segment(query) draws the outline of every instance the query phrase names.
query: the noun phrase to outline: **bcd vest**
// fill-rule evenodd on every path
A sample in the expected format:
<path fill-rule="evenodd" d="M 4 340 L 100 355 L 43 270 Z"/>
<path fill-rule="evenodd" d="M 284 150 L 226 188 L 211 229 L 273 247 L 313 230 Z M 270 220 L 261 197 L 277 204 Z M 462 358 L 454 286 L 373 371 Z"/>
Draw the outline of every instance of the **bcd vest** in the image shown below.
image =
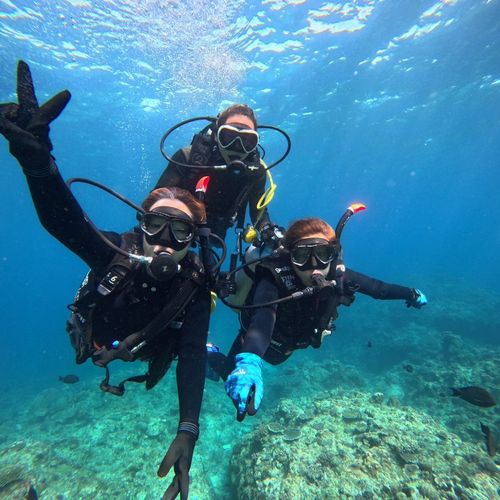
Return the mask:
<path fill-rule="evenodd" d="M 110 304 L 123 303 L 125 308 L 128 303 L 139 302 L 144 299 L 134 296 L 133 281 L 140 269 L 140 264 L 131 261 L 127 257 L 117 254 L 103 272 L 98 275 L 92 270 L 88 273 L 76 294 L 74 303 L 69 306 L 72 313 L 66 327 L 72 345 L 76 353 L 76 363 L 81 364 L 91 356 L 95 364 L 106 368 L 108 381 L 109 375 L 106 364 L 115 359 L 121 359 L 125 361 L 132 361 L 136 359 L 148 360 L 150 364 L 148 375 L 154 375 L 155 381 L 143 375 L 139 381 L 145 381 L 147 389 L 153 387 L 165 372 L 174 356 L 166 344 L 167 340 L 163 333 L 178 330 L 183 326 L 184 310 L 200 287 L 204 287 L 204 274 L 196 254 L 189 252 L 182 262 L 182 268 L 168 285 L 168 293 L 160 297 L 162 302 L 146 318 L 141 318 L 141 327 L 121 340 L 115 348 L 107 348 L 96 343 L 94 332 L 94 325 L 99 318 L 94 313 L 102 314 Z M 121 247 L 129 253 L 138 253 L 142 251 L 142 235 L 133 231 L 122 234 Z M 142 348 L 147 344 L 147 349 Z"/>
<path fill-rule="evenodd" d="M 230 171 L 219 171 L 209 172 L 212 178 L 210 188 L 207 193 L 205 201 L 209 217 L 213 215 L 225 219 L 222 223 L 226 230 L 244 217 L 245 208 L 251 191 L 255 184 L 266 174 L 257 150 L 243 161 L 247 168 L 242 172 L 237 173 Z M 194 166 L 183 172 L 189 179 L 185 179 L 182 187 L 192 191 L 189 186 L 194 186 L 200 177 L 208 172 L 195 168 L 197 164 L 203 166 L 225 165 L 225 162 L 212 135 L 199 133 L 195 135 L 191 145 L 186 147 L 182 150 L 188 164 Z M 225 203 L 229 200 L 228 194 L 232 202 L 222 213 L 216 203 Z M 238 189 L 234 193 L 229 190 L 227 184 L 228 180 Z M 235 178 L 230 180 L 231 175 Z M 219 190 L 219 182 L 221 185 Z"/>
<path fill-rule="evenodd" d="M 271 342 L 274 349 L 284 353 L 289 351 L 308 347 L 319 348 L 325 336 L 331 334 L 335 327 L 334 322 L 338 316 L 337 309 L 339 305 L 350 305 L 354 299 L 354 294 L 340 294 L 340 286 L 326 290 L 324 294 L 315 295 L 297 300 L 293 300 L 278 304 L 276 314 L 276 321 Z M 257 265 L 256 273 L 257 277 L 265 275 L 272 278 L 278 289 L 280 298 L 286 297 L 305 288 L 293 270 L 289 257 L 285 254 L 276 258 L 269 258 Z M 248 328 L 250 321 L 250 313 L 245 309 L 239 318 L 244 331 Z M 333 262 L 327 280 L 335 280 L 338 284 L 342 277 L 336 275 L 336 267 Z M 249 295 L 248 303 L 252 303 L 255 286 Z"/>

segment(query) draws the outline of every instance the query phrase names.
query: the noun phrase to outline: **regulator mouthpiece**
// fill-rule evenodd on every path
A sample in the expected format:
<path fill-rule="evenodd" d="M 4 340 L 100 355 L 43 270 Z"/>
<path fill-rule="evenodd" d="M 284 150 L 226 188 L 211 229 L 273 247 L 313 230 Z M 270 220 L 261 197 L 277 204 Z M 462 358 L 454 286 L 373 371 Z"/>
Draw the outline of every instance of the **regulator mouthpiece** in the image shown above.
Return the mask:
<path fill-rule="evenodd" d="M 179 270 L 179 266 L 174 259 L 172 255 L 166 252 L 161 252 L 151 260 L 148 267 L 148 271 L 151 276 L 159 281 L 167 281 L 173 277 Z"/>

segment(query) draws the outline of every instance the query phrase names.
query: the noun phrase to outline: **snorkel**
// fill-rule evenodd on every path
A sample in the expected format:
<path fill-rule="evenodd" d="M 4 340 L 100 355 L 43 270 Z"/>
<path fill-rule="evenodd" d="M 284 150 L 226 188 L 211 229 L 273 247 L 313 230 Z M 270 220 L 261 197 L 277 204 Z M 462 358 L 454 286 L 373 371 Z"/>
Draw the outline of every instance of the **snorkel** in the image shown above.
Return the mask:
<path fill-rule="evenodd" d="M 335 229 L 336 238 L 340 246 L 340 238 L 346 223 L 354 214 L 362 211 L 366 209 L 365 205 L 361 203 L 354 203 L 348 207 L 338 222 Z"/>
<path fill-rule="evenodd" d="M 336 226 L 335 231 L 337 240 L 339 247 L 338 257 L 336 263 L 336 273 L 337 283 L 339 294 L 343 295 L 343 275 L 345 272 L 345 266 L 343 258 L 343 250 L 340 244 L 340 239 L 344 228 L 348 220 L 355 214 L 365 210 L 366 206 L 361 203 L 354 203 L 349 206 L 341 217 Z"/>

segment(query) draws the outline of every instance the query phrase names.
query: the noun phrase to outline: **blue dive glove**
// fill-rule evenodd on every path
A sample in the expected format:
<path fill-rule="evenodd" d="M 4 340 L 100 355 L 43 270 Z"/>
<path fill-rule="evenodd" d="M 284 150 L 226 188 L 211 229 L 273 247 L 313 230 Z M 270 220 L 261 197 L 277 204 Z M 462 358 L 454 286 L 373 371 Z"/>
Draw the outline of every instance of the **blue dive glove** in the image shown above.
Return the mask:
<path fill-rule="evenodd" d="M 237 420 L 242 421 L 246 413 L 250 415 L 254 415 L 258 409 L 262 400 L 264 392 L 262 374 L 262 367 L 263 361 L 261 357 L 253 353 L 244 353 L 246 352 L 235 355 L 236 367 L 229 375 L 225 383 L 226 392 L 233 402 L 237 409 Z"/>
<path fill-rule="evenodd" d="M 408 307 L 413 307 L 418 309 L 422 309 L 421 308 L 428 303 L 426 296 L 420 290 L 416 289 L 412 289 L 412 294 L 413 294 L 412 298 L 406 301 L 407 308 Z"/>

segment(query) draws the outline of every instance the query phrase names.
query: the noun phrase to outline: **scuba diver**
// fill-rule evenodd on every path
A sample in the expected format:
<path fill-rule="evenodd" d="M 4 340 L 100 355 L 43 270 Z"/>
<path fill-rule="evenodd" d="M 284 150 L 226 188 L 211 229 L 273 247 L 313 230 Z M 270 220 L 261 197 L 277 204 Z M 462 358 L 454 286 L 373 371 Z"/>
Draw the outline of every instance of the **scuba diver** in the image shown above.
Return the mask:
<path fill-rule="evenodd" d="M 246 208 L 249 207 L 250 219 L 254 227 L 250 231 L 251 236 L 246 240 L 251 243 L 255 230 L 260 232 L 261 238 L 267 241 L 273 239 L 278 228 L 270 220 L 267 207 L 273 196 L 276 186 L 273 182 L 269 170 L 282 161 L 288 155 L 291 145 L 288 135 L 277 127 L 265 125 L 258 126 L 254 111 L 246 104 L 234 104 L 220 113 L 217 118 L 203 117 L 186 120 L 169 129 L 162 138 L 160 150 L 169 163 L 154 188 L 177 186 L 192 192 L 200 176 L 210 172 L 211 188 L 204 200 L 207 213 L 207 224 L 211 231 L 224 239 L 228 228 L 236 225 L 237 229 L 243 230 Z M 210 122 L 201 132 L 195 135 L 190 145 L 179 150 L 171 157 L 164 152 L 165 139 L 176 129 L 183 125 L 197 120 L 206 120 Z M 265 164 L 259 151 L 259 132 L 260 128 L 275 130 L 284 136 L 288 144 L 287 149 L 280 159 L 269 165 Z M 266 192 L 266 176 L 270 182 L 270 187 Z"/>
<path fill-rule="evenodd" d="M 140 207 L 132 204 L 140 213 L 140 226 L 121 234 L 99 231 L 84 212 L 60 174 L 51 152 L 53 148 L 49 135 L 49 126 L 65 108 L 71 96 L 67 90 L 61 92 L 42 105 L 38 106 L 29 66 L 20 60 L 17 71 L 17 103 L 0 104 L 0 132 L 9 141 L 10 152 L 18 161 L 24 172 L 38 216 L 45 229 L 91 267 L 70 308 L 72 312 L 66 328 L 76 353 L 76 363 L 82 363 L 90 358 L 98 366 L 105 368 L 106 375 L 100 386 L 103 391 L 118 395 L 124 394 L 126 382 L 144 382 L 147 390 L 153 388 L 167 371 L 174 359 L 178 359 L 176 369 L 179 411 L 179 423 L 177 432 L 158 469 L 158 475 L 163 478 L 173 466 L 175 475 L 163 498 L 175 498 L 179 493 L 184 500 L 188 497 L 189 474 L 194 448 L 199 435 L 198 425 L 204 387 L 207 337 L 210 309 L 210 292 L 206 285 L 204 271 L 196 253 L 189 250 L 198 240 L 198 225 L 204 223 L 206 216 L 203 203 L 181 188 L 163 188 L 152 191 Z M 117 385 L 111 385 L 108 364 L 115 359 L 126 361 L 148 361 L 147 374 L 128 378 Z"/>
<path fill-rule="evenodd" d="M 226 357 L 214 345 L 207 355 L 211 371 L 207 376 L 214 372 L 225 380 L 226 392 L 237 408 L 237 420 L 242 421 L 246 414 L 254 415 L 258 409 L 264 395 L 264 385 L 261 371 L 264 360 L 276 366 L 287 360 L 295 350 L 310 347 L 319 348 L 326 336 L 331 334 L 338 314 L 337 310 L 340 305 L 350 305 L 358 292 L 383 300 L 405 300 L 408 307 L 422 308 L 428 301 L 420 290 L 386 283 L 346 268 L 343 262 L 340 238 L 344 225 L 353 214 L 365 208 L 362 204 L 350 206 L 337 225 L 336 231 L 326 222 L 318 218 L 306 218 L 293 222 L 284 235 L 282 250 L 273 252 L 269 256 L 249 262 L 237 269 L 238 273 L 251 266 L 255 268 L 255 276 L 250 292 L 242 306 L 236 306 L 234 301 L 230 306 L 240 310 L 240 331 L 233 343 L 229 353 Z"/>

